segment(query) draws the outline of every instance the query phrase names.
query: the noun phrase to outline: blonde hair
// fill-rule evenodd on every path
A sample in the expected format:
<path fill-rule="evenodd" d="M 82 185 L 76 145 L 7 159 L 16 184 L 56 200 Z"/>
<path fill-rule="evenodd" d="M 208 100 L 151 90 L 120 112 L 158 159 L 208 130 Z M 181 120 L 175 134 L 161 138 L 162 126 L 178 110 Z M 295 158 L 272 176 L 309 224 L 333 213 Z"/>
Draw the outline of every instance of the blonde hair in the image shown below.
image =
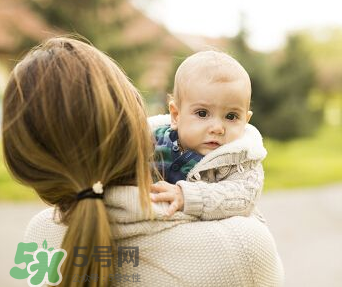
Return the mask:
<path fill-rule="evenodd" d="M 186 94 L 187 88 L 191 85 L 196 85 L 195 80 L 200 81 L 203 83 L 220 83 L 233 81 L 242 76 L 246 81 L 250 89 L 250 81 L 248 73 L 246 71 L 237 60 L 225 53 L 220 51 L 209 50 L 195 53 L 184 60 L 178 68 L 175 75 L 174 88 L 172 98 L 177 104 L 180 104 L 182 96 Z"/>
<path fill-rule="evenodd" d="M 140 95 L 124 74 L 110 58 L 89 44 L 78 40 L 65 37 L 51 38 L 30 52 L 14 69 L 4 94 L 3 107 L 3 148 L 5 161 L 12 175 L 20 182 L 33 188 L 44 202 L 57 207 L 62 221 L 69 226 L 62 245 L 69 255 L 73 254 L 73 246 L 88 246 L 84 254 L 90 259 L 85 267 L 73 267 L 71 256 L 62 265 L 63 280 L 60 286 L 82 286 L 82 283 L 72 283 L 72 274 L 97 274 L 106 281 L 92 282 L 87 286 L 107 286 L 109 274 L 114 272 L 113 262 L 111 268 L 100 267 L 101 263 L 94 262 L 91 256 L 94 246 L 111 246 L 116 251 L 112 237 L 110 226 L 103 200 L 93 199 L 76 200 L 77 193 L 92 186 L 95 182 L 100 181 L 107 187 L 118 185 L 135 185 L 139 186 L 141 205 L 146 212 L 150 212 L 149 188 L 152 181 L 149 166 L 153 152 L 152 140 L 150 135 L 144 106 Z"/>

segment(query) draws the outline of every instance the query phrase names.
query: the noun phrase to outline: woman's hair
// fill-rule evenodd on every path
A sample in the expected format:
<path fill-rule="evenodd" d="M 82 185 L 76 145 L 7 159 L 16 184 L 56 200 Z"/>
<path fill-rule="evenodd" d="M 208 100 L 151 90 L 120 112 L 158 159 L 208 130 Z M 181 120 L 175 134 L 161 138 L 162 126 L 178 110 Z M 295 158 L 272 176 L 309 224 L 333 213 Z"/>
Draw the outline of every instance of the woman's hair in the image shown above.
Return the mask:
<path fill-rule="evenodd" d="M 90 187 L 99 180 L 105 187 L 104 195 L 106 198 L 106 187 L 118 185 L 135 185 L 139 187 L 141 204 L 143 209 L 150 213 L 149 188 L 151 182 L 150 163 L 153 152 L 152 141 L 142 100 L 138 92 L 119 68 L 110 58 L 89 44 L 78 40 L 65 37 L 57 37 L 48 40 L 34 49 L 14 68 L 5 91 L 3 103 L 3 149 L 5 161 L 12 175 L 21 183 L 32 187 L 43 201 L 51 205 L 55 205 L 60 212 L 61 221 L 69 226 L 62 245 L 70 257 L 62 266 L 63 280 L 61 286 L 82 286 L 82 283 L 72 283 L 72 275 L 96 274 L 106 281 L 92 282 L 88 286 L 107 286 L 109 274 L 114 273 L 112 259 L 112 267 L 99 267 L 104 262 L 95 262 L 91 255 L 95 246 L 112 246 L 115 253 L 110 227 L 103 199 L 90 199 L 76 200 L 77 193 Z M 84 267 L 73 267 L 73 255 L 75 246 L 86 246 L 82 253 L 88 257 L 88 264 Z"/>

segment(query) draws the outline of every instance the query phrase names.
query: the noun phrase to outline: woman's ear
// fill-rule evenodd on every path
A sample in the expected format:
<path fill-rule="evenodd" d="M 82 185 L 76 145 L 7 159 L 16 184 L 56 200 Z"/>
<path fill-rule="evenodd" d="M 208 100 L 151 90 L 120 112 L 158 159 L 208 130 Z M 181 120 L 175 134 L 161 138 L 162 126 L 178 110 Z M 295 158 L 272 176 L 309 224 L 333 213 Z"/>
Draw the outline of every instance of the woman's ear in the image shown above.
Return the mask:
<path fill-rule="evenodd" d="M 252 111 L 248 111 L 247 113 L 246 122 L 247 124 L 249 122 L 251 117 L 252 117 L 253 113 Z"/>
<path fill-rule="evenodd" d="M 178 126 L 178 120 L 179 110 L 175 102 L 173 100 L 169 102 L 169 110 L 171 117 L 171 127 L 173 130 L 177 130 Z"/>

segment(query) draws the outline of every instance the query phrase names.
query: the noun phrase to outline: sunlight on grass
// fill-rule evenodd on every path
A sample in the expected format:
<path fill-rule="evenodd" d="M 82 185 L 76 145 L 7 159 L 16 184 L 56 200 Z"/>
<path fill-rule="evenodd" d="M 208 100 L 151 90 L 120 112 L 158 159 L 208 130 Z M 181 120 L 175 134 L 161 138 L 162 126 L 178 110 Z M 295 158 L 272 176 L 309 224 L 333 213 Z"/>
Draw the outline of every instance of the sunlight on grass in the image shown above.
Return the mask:
<path fill-rule="evenodd" d="M 268 151 L 268 155 L 264 162 L 265 176 L 265 190 L 283 188 L 307 187 L 321 185 L 336 182 L 342 182 L 342 127 L 325 127 L 320 129 L 316 136 L 309 138 L 298 139 L 286 143 L 278 142 L 271 140 L 265 139 L 265 145 Z"/>

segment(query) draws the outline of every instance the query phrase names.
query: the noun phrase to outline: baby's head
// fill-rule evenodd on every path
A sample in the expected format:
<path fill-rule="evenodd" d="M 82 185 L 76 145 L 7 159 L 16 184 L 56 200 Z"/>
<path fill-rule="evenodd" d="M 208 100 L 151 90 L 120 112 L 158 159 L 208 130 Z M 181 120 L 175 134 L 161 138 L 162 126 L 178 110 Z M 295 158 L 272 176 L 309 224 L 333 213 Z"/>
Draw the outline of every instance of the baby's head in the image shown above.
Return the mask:
<path fill-rule="evenodd" d="M 173 98 L 169 104 L 169 108 L 171 116 L 171 128 L 178 131 L 179 141 L 183 149 L 190 149 L 204 155 L 224 144 L 228 143 L 237 139 L 243 135 L 246 123 L 248 123 L 252 115 L 250 110 L 251 88 L 250 78 L 244 68 L 234 59 L 228 55 L 222 52 L 212 51 L 203 51 L 195 54 L 187 58 L 179 67 L 176 73 L 175 78 Z"/>

